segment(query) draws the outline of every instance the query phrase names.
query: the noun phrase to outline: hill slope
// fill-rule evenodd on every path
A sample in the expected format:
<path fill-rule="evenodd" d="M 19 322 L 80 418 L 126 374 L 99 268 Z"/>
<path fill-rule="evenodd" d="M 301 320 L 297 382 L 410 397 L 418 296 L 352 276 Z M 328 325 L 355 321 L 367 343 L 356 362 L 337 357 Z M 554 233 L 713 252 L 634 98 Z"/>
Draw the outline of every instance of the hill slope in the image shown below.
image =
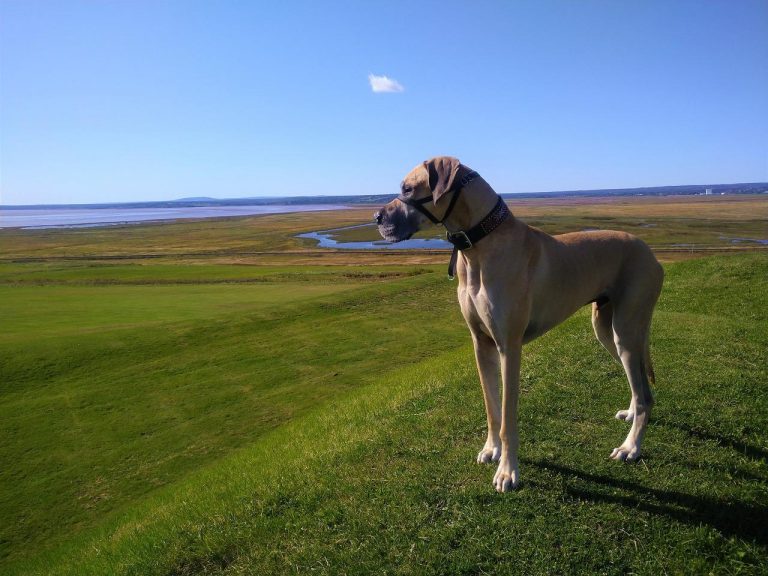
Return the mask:
<path fill-rule="evenodd" d="M 606 458 L 627 429 L 611 415 L 629 401 L 624 375 L 594 340 L 586 310 L 524 349 L 521 412 L 522 489 L 508 495 L 497 495 L 491 488 L 492 468 L 474 464 L 474 457 L 484 438 L 482 403 L 469 345 L 390 373 L 272 431 L 232 455 L 194 473 L 44 555 L 19 562 L 13 568 L 20 573 L 63 574 L 271 574 L 288 573 L 355 574 L 386 573 L 408 574 L 697 573 L 764 573 L 768 555 L 764 526 L 768 520 L 768 400 L 766 396 L 768 258 L 755 255 L 690 261 L 671 265 L 653 328 L 652 347 L 658 380 L 657 403 L 640 463 L 625 466 Z M 404 333 L 402 347 L 430 352 L 430 339 L 409 340 Z"/>

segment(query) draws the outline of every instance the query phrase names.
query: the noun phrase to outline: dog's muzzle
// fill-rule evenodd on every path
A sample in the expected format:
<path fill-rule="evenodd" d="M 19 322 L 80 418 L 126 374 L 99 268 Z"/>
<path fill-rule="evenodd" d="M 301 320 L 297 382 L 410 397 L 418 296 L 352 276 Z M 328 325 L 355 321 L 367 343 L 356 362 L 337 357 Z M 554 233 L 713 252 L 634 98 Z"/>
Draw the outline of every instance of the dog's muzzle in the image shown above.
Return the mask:
<path fill-rule="evenodd" d="M 394 243 L 406 240 L 413 236 L 419 230 L 419 217 L 417 213 L 406 210 L 405 206 L 395 201 L 393 201 L 385 206 L 374 214 L 374 220 L 377 224 L 380 235 L 386 240 Z"/>

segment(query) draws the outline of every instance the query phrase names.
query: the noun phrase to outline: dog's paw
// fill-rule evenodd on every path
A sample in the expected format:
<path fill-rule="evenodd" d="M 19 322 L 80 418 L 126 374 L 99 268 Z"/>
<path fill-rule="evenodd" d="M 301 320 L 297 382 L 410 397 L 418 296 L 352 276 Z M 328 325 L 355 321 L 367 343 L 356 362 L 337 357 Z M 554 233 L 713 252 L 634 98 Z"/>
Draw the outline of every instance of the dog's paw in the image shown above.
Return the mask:
<path fill-rule="evenodd" d="M 640 455 L 640 450 L 639 446 L 635 445 L 622 444 L 622 446 L 613 449 L 610 458 L 619 461 L 633 461 L 638 459 Z"/>
<path fill-rule="evenodd" d="M 486 444 L 477 455 L 477 464 L 485 464 L 493 462 L 498 462 L 500 458 L 501 452 L 501 447 L 498 445 L 490 445 Z"/>
<path fill-rule="evenodd" d="M 518 487 L 519 483 L 519 473 L 518 466 L 510 464 L 508 460 L 504 459 L 500 463 L 493 480 L 493 485 L 498 492 L 509 492 Z"/>
<path fill-rule="evenodd" d="M 629 410 L 620 410 L 616 413 L 615 418 L 621 420 L 631 423 L 634 419 L 634 411 L 627 409 Z"/>

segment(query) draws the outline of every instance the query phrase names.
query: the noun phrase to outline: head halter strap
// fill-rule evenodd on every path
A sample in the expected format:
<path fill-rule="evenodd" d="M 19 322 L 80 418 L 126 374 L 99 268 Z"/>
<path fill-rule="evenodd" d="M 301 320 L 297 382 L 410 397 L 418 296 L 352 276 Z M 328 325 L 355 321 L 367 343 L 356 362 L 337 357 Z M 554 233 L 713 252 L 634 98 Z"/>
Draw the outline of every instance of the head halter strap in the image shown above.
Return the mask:
<path fill-rule="evenodd" d="M 436 218 L 433 214 L 426 209 L 424 205 L 434 202 L 432 196 L 428 196 L 420 199 L 412 199 L 400 194 L 397 199 L 406 204 L 413 207 L 429 219 L 434 224 L 442 224 L 448 219 L 456 204 L 462 189 L 471 181 L 480 176 L 476 171 L 472 171 L 461 178 L 457 185 L 454 184 L 449 191 L 453 193 L 450 202 L 446 211 L 441 219 Z"/>

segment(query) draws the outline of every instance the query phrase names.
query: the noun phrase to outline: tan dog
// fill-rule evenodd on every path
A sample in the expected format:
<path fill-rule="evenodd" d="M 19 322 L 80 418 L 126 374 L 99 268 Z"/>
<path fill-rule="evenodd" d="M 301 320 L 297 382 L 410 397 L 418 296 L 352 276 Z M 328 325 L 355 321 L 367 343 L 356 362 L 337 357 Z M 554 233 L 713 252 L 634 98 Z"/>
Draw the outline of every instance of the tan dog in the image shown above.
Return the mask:
<path fill-rule="evenodd" d="M 461 248 L 457 263 L 458 297 L 461 309 L 472 336 L 487 416 L 488 439 L 476 458 L 479 463 L 499 462 L 493 481 L 496 491 L 505 492 L 519 485 L 517 416 L 521 346 L 550 330 L 584 305 L 592 302 L 592 322 L 597 339 L 624 368 L 632 391 L 629 409 L 619 411 L 615 417 L 632 423 L 625 441 L 610 454 L 616 460 L 637 460 L 653 400 L 649 383 L 654 379 L 649 350 L 649 335 L 652 313 L 663 283 L 663 270 L 646 243 L 627 233 L 611 231 L 590 231 L 551 236 L 514 218 L 495 192 L 481 177 L 451 157 L 437 157 L 415 167 L 401 183 L 401 195 L 375 214 L 381 235 L 392 243 L 409 238 L 427 219 L 444 224 L 453 242 Z M 499 397 L 499 372 L 503 386 L 501 404 Z M 474 239 L 470 248 L 467 235 Z"/>

